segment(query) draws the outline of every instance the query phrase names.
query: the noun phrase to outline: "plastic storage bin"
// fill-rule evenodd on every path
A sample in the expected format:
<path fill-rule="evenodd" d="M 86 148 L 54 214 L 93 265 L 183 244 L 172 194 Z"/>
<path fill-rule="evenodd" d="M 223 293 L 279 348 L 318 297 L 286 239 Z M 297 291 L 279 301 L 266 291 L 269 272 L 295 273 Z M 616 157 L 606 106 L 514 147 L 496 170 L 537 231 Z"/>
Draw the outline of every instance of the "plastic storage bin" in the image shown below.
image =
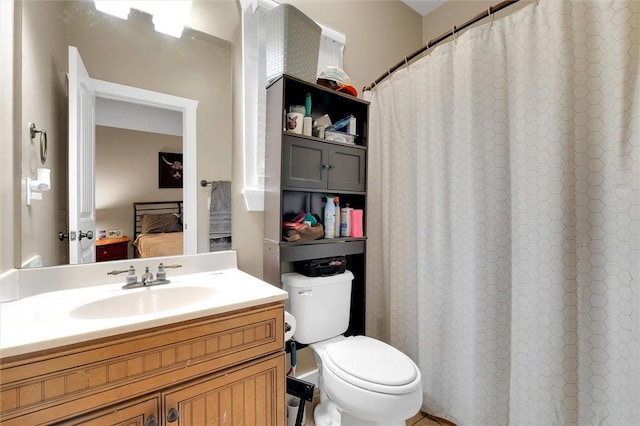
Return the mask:
<path fill-rule="evenodd" d="M 312 83 L 316 83 L 321 29 L 313 20 L 296 8 L 288 4 L 282 4 L 273 9 L 265 15 L 266 29 L 266 72 L 268 81 L 272 81 L 284 73 Z"/>

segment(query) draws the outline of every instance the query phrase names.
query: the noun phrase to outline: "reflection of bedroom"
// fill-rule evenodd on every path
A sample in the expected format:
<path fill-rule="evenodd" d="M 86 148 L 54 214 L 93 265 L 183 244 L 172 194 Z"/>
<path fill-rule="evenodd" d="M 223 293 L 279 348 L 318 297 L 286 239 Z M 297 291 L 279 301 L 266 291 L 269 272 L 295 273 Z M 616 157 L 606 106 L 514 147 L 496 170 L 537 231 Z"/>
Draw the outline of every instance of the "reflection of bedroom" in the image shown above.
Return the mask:
<path fill-rule="evenodd" d="M 182 153 L 182 137 L 96 125 L 96 172 L 95 176 L 96 188 L 96 229 L 101 230 L 118 229 L 133 242 L 134 234 L 134 218 L 133 203 L 141 201 L 168 201 L 183 200 L 182 188 L 158 188 L 158 152 Z M 134 257 L 132 244 L 128 243 L 128 258 Z"/>

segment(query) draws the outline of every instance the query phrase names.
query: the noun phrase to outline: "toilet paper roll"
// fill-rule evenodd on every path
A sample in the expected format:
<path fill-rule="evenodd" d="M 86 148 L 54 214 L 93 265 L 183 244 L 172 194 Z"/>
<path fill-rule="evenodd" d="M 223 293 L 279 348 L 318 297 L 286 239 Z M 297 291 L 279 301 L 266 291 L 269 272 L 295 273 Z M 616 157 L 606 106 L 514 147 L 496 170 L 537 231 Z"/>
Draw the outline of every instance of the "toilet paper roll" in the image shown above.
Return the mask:
<path fill-rule="evenodd" d="M 289 313 L 285 311 L 285 324 L 288 324 L 290 328 L 285 327 L 285 341 L 287 341 L 291 339 L 296 329 L 296 321 L 294 316 Z M 287 329 L 288 328 L 288 331 L 286 331 Z"/>

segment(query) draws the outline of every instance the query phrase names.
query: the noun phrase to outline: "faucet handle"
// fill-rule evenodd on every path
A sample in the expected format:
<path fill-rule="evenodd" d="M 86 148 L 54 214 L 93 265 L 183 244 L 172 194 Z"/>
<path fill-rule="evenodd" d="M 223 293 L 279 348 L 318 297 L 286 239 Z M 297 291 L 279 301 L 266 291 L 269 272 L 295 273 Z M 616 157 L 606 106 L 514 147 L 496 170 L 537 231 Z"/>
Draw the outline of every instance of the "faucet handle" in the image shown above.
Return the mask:
<path fill-rule="evenodd" d="M 179 268 L 183 266 L 180 264 L 173 264 L 171 265 L 165 265 L 162 267 L 167 268 Z M 163 263 L 159 264 L 162 265 L 162 264 Z"/>
<path fill-rule="evenodd" d="M 107 275 L 117 275 L 123 273 L 134 273 L 135 275 L 135 268 L 132 266 L 131 265 L 128 269 L 122 270 L 115 270 L 108 272 L 107 271 Z"/>

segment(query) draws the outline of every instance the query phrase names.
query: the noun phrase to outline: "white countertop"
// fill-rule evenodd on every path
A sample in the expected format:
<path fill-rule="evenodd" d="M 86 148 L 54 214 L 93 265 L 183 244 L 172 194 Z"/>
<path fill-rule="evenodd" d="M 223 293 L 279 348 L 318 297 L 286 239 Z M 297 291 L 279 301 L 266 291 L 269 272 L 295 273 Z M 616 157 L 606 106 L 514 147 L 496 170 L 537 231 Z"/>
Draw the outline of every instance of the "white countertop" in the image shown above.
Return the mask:
<path fill-rule="evenodd" d="M 288 297 L 286 292 L 237 269 L 226 269 L 169 277 L 172 283 L 144 288 L 122 290 L 123 283 L 56 291 L 27 297 L 14 301 L 0 304 L 0 358 L 23 354 L 149 328 L 284 300 Z M 132 306 L 136 309 L 139 303 L 141 312 L 121 314 L 120 309 L 124 312 Z M 123 301 L 137 300 L 134 304 L 119 303 Z M 152 312 L 157 303 L 161 310 L 157 312 Z M 164 295 L 158 299 L 146 297 Z M 156 295 L 150 292 L 163 292 Z"/>

